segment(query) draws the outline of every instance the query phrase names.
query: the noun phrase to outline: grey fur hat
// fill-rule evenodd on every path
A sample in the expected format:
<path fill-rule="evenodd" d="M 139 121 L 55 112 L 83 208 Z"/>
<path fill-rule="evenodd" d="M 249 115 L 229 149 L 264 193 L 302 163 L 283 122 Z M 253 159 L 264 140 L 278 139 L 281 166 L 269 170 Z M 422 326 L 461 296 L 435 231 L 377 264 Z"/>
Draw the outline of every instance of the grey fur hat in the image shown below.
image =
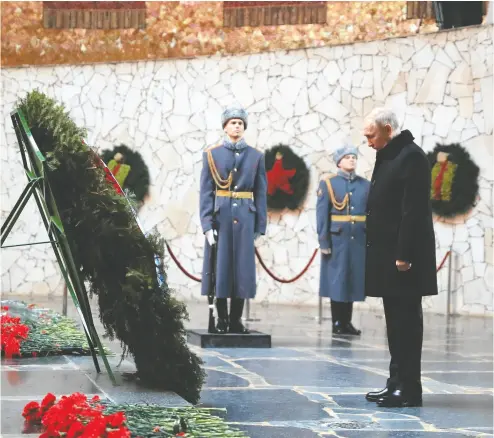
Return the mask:
<path fill-rule="evenodd" d="M 245 130 L 246 128 L 247 130 L 248 115 L 246 111 L 244 109 L 240 108 L 232 107 L 234 108 L 228 108 L 223 112 L 222 117 L 222 127 L 224 128 L 228 121 L 232 119 L 241 119 L 244 123 Z"/>
<path fill-rule="evenodd" d="M 342 158 L 347 155 L 354 155 L 358 158 L 358 149 L 355 147 L 351 145 L 346 145 L 336 150 L 333 155 L 333 158 L 336 164 L 337 165 L 338 165 Z"/>

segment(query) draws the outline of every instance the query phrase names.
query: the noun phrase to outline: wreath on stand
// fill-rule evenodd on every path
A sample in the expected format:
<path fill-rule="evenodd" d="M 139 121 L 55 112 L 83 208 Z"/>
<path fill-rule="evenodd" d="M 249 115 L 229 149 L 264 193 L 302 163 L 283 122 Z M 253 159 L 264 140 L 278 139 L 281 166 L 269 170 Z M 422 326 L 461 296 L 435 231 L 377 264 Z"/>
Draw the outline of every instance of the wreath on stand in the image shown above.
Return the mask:
<path fill-rule="evenodd" d="M 89 295 L 98 297 L 99 315 L 107 336 L 111 339 L 119 339 L 123 348 L 122 357 L 131 354 L 138 370 L 133 376 L 142 385 L 156 389 L 174 391 L 191 403 L 197 404 L 206 373 L 201 367 L 202 361 L 187 345 L 184 321 L 188 319 L 187 306 L 179 300 L 167 285 L 163 249 L 163 238 L 157 233 L 144 234 L 127 199 L 119 194 L 116 186 L 111 184 L 103 167 L 99 166 L 94 151 L 83 142 L 88 132 L 74 123 L 65 108 L 54 100 L 36 90 L 29 93 L 17 103 L 25 117 L 37 145 L 46 158 L 49 179 L 66 235 L 82 281 L 89 283 Z"/>
<path fill-rule="evenodd" d="M 310 172 L 304 160 L 300 157 L 288 146 L 280 144 L 269 149 L 265 153 L 265 162 L 267 173 L 268 188 L 267 191 L 267 201 L 268 209 L 278 211 L 285 209 L 294 210 L 298 209 L 305 199 L 308 191 Z"/>
<path fill-rule="evenodd" d="M 122 144 L 115 147 L 111 150 L 106 150 L 102 151 L 101 156 L 104 161 L 114 176 L 117 181 L 129 197 L 134 199 L 137 203 L 137 210 L 144 204 L 146 198 L 149 194 L 150 177 L 148 168 L 140 153 L 129 148 L 128 146 Z"/>
<path fill-rule="evenodd" d="M 479 167 L 473 162 L 465 148 L 458 144 L 442 145 L 438 144 L 433 151 L 427 154 L 431 167 L 431 189 L 430 193 L 433 212 L 441 217 L 449 218 L 466 213 L 475 206 L 479 188 L 478 182 L 479 172 Z"/>

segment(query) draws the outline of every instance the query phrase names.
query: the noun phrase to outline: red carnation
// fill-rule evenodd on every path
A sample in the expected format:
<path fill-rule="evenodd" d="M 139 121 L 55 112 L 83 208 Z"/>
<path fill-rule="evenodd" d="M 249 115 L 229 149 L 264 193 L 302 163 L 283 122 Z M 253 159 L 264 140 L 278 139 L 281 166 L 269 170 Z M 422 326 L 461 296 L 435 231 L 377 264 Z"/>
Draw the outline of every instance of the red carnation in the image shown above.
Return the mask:
<path fill-rule="evenodd" d="M 71 425 L 67 433 L 67 438 L 74 438 L 78 437 L 82 435 L 85 429 L 85 427 L 81 422 L 76 420 Z"/>
<path fill-rule="evenodd" d="M 29 402 L 24 409 L 23 416 L 32 423 L 41 421 L 44 430 L 40 438 L 52 438 L 64 436 L 66 438 L 131 438 L 130 430 L 124 425 L 126 418 L 124 412 L 118 412 L 105 416 L 103 412 L 105 407 L 98 403 L 100 397 L 94 396 L 89 402 L 86 395 L 79 393 L 74 393 L 68 396 L 62 396 L 58 402 L 53 394 L 49 393 L 42 399 L 41 406 L 36 402 Z"/>
<path fill-rule="evenodd" d="M 100 438 L 105 436 L 106 430 L 106 421 L 102 418 L 96 418 L 87 424 L 81 437 L 86 438 Z"/>
<path fill-rule="evenodd" d="M 115 413 L 110 415 L 106 417 L 108 423 L 111 428 L 117 428 L 121 426 L 126 420 L 125 414 L 122 412 L 117 412 Z"/>
<path fill-rule="evenodd" d="M 1 348 L 7 358 L 11 358 L 15 355 L 20 355 L 20 345 L 23 340 L 27 339 L 29 331 L 28 326 L 22 324 L 19 317 L 13 317 L 3 313 L 0 317 L 0 326 Z"/>
<path fill-rule="evenodd" d="M 27 421 L 31 423 L 36 423 L 40 421 L 41 419 L 41 415 L 40 406 L 38 402 L 32 401 L 27 404 L 24 408 L 22 415 L 26 420 Z"/>
<path fill-rule="evenodd" d="M 41 403 L 41 409 L 44 413 L 45 412 L 53 406 L 56 400 L 56 396 L 51 393 L 48 393 L 43 399 Z"/>

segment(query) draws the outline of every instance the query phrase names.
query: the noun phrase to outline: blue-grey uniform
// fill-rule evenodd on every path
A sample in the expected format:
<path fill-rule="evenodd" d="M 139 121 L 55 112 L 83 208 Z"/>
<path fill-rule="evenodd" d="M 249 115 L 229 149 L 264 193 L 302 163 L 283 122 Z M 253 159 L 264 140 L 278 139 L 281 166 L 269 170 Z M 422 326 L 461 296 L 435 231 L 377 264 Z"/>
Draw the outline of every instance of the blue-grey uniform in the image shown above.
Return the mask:
<path fill-rule="evenodd" d="M 203 154 L 203 166 L 200 181 L 200 215 L 201 225 L 204 233 L 212 229 L 213 223 L 213 214 L 215 214 L 218 234 L 218 241 L 216 273 L 216 298 L 232 298 L 253 299 L 256 293 L 255 249 L 254 245 L 255 235 L 265 235 L 267 223 L 267 180 L 263 153 L 248 145 L 242 137 L 235 145 L 228 139 L 217 145 L 208 148 Z M 209 287 L 209 262 L 210 246 L 206 241 L 204 253 L 203 272 L 201 294 L 208 295 Z"/>
<path fill-rule="evenodd" d="M 330 255 L 321 254 L 319 295 L 338 302 L 365 301 L 364 280 L 366 239 L 365 232 L 366 207 L 367 197 L 370 185 L 369 181 L 353 173 L 349 173 L 339 170 L 337 174 L 332 175 L 322 180 L 319 185 L 316 210 L 317 216 L 317 230 L 320 249 L 330 249 Z"/>

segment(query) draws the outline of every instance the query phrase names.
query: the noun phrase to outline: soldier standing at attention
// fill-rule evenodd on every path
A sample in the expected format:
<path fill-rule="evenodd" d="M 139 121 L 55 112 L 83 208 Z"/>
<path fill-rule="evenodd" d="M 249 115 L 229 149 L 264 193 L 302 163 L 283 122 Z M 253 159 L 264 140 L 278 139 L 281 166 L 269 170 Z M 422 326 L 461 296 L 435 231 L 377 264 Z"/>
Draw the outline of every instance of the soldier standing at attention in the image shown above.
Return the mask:
<path fill-rule="evenodd" d="M 264 154 L 248 145 L 243 138 L 244 132 L 247 127 L 247 113 L 242 108 L 229 108 L 222 114 L 222 126 L 226 135 L 222 142 L 207 149 L 203 154 L 203 165 L 200 180 L 200 218 L 203 231 L 206 237 L 201 294 L 208 296 L 210 286 L 209 275 L 211 276 L 208 262 L 212 246 L 217 244 L 216 273 L 216 305 L 218 317 L 216 328 L 217 333 L 250 333 L 241 321 L 245 299 L 253 299 L 256 294 L 256 277 L 254 240 L 266 233 L 267 219 L 267 179 L 265 167 Z M 228 316 L 227 299 L 230 298 L 230 312 Z"/>
<path fill-rule="evenodd" d="M 352 146 L 344 146 L 336 151 L 333 158 L 339 170 L 336 175 L 331 175 L 320 182 L 317 195 L 316 213 L 318 238 L 321 251 L 320 280 L 319 296 L 331 298 L 331 308 L 333 327 L 333 333 L 340 334 L 361 335 L 361 331 L 356 329 L 351 322 L 354 301 L 365 301 L 364 279 L 365 275 L 365 252 L 366 248 L 365 223 L 365 212 L 368 192 L 370 185 L 369 181 L 355 174 L 358 150 Z"/>

